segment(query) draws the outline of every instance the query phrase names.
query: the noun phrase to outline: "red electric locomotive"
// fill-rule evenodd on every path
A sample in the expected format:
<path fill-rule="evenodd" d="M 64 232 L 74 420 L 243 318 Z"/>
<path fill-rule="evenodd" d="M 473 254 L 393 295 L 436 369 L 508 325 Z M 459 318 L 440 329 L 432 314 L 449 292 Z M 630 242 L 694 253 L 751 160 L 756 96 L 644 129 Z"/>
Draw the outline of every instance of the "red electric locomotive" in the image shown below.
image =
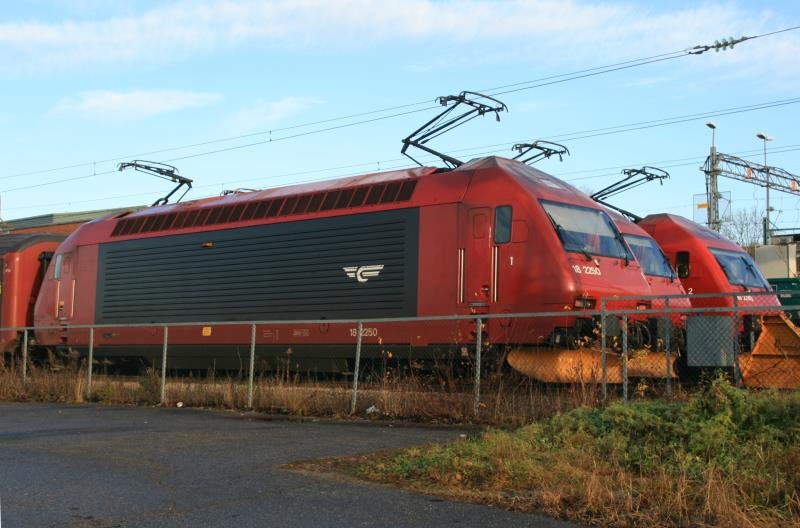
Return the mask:
<path fill-rule="evenodd" d="M 37 234 L 0 234 L 0 261 L 2 261 L 2 275 L 0 275 L 0 328 L 7 329 L 32 326 L 34 305 L 43 278 L 51 256 L 64 237 L 59 235 Z M 3 359 L 17 347 L 21 330 L 2 330 L 0 334 L 0 351 Z"/>
<path fill-rule="evenodd" d="M 717 297 L 692 297 L 692 307 L 751 307 L 755 309 L 743 312 L 738 326 L 741 376 L 745 385 L 752 387 L 800 387 L 800 330 L 779 309 L 771 310 L 765 307 L 781 307 L 776 295 L 770 294 L 771 288 L 750 256 L 740 247 L 717 232 L 679 216 L 666 214 L 655 214 L 642 219 L 638 224 L 655 238 L 673 262 L 688 294 L 736 294 Z M 707 354 L 694 354 L 691 336 L 696 334 L 700 350 L 712 324 L 729 325 L 731 313 L 711 313 L 691 318 L 698 328 L 695 333 L 690 332 L 688 366 L 707 367 L 725 363 Z M 715 349 L 731 348 L 731 343 L 720 343 Z M 726 335 L 724 331 L 716 334 Z"/>
<path fill-rule="evenodd" d="M 645 218 L 609 205 L 635 222 L 655 239 L 674 263 L 679 277 L 690 297 L 692 308 L 738 308 L 734 311 L 693 312 L 685 321 L 685 351 L 678 365 L 684 374 L 691 377 L 721 368 L 733 371 L 740 365 L 742 381 L 749 386 L 798 387 L 800 382 L 800 330 L 779 311 L 770 308 L 779 306 L 779 301 L 749 255 L 738 246 L 717 232 L 678 216 L 666 214 L 651 215 Z M 602 204 L 610 196 L 650 181 L 662 181 L 670 176 L 665 170 L 647 167 L 623 170 L 624 178 L 593 194 L 593 198 Z M 733 361 L 737 349 L 740 353 L 738 362 Z M 732 327 L 735 320 L 740 322 Z"/>
<path fill-rule="evenodd" d="M 688 294 L 738 293 L 736 300 L 739 306 L 781 306 L 776 295 L 746 295 L 755 292 L 770 292 L 771 288 L 750 256 L 742 248 L 719 233 L 680 216 L 668 214 L 654 214 L 639 220 L 638 225 L 650 234 L 659 244 L 674 265 Z M 713 299 L 701 298 L 694 299 L 692 304 L 699 307 L 716 306 L 732 306 L 734 298 L 730 296 Z"/>
<path fill-rule="evenodd" d="M 560 311 L 564 316 L 526 320 L 525 325 L 497 319 L 487 321 L 488 340 L 521 344 L 569 344 L 578 336 L 594 335 L 596 322 L 580 313 L 598 307 L 598 298 L 620 296 L 647 296 L 652 292 L 638 263 L 607 213 L 596 203 L 564 182 L 516 161 L 489 156 L 446 171 L 430 167 L 382 173 L 160 206 L 94 221 L 82 226 L 61 245 L 44 283 L 34 314 L 37 326 L 63 325 L 63 329 L 36 331 L 41 345 L 86 348 L 88 332 L 68 325 L 217 321 L 345 319 Z M 280 328 L 259 328 L 257 341 L 260 357 L 284 354 L 289 346 L 298 365 L 309 359 L 317 368 L 347 368 L 333 359 L 336 349 L 352 352 L 354 325 L 295 324 Z M 384 348 L 449 346 L 473 324 L 430 323 L 418 324 L 371 325 L 362 332 L 367 356 Z M 171 355 L 215 357 L 222 366 L 231 346 L 249 342 L 249 329 L 209 325 L 169 329 Z M 97 353 L 129 355 L 147 349 L 160 351 L 161 329 L 107 328 L 95 334 Z"/>

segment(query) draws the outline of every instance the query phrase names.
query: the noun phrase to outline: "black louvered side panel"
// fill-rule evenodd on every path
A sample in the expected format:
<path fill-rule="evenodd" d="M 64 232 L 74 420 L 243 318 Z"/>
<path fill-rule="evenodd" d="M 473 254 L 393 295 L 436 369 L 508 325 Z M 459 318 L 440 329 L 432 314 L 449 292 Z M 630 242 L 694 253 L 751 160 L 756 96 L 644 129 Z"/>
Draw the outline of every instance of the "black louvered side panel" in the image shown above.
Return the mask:
<path fill-rule="evenodd" d="M 417 294 L 419 221 L 418 208 L 389 211 L 199 233 L 194 233 L 101 244 L 99 253 L 96 319 L 97 323 L 120 323 L 311 319 L 317 318 L 399 317 L 416 315 Z"/>

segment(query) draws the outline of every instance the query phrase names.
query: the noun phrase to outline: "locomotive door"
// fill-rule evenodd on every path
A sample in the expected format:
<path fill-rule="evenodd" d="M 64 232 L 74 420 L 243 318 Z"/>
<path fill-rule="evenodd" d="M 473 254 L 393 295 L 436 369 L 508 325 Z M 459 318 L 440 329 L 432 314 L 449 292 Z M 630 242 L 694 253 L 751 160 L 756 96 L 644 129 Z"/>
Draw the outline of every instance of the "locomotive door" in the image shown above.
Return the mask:
<path fill-rule="evenodd" d="M 461 224 L 459 247 L 459 302 L 469 307 L 472 313 L 489 313 L 493 289 L 492 264 L 491 207 L 480 207 L 479 208 L 463 209 L 461 215 Z"/>
<path fill-rule="evenodd" d="M 57 282 L 56 295 L 56 317 L 59 321 L 63 322 L 72 317 L 74 310 L 75 293 L 74 264 L 74 254 L 68 253 L 56 255 L 54 271 L 54 278 Z"/>

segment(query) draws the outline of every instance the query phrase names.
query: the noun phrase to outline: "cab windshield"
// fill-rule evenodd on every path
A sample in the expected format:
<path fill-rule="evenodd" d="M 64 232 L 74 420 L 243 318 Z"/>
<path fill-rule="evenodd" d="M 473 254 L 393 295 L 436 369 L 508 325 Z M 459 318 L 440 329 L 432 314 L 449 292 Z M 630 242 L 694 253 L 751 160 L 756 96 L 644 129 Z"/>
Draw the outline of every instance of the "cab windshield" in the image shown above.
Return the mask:
<path fill-rule="evenodd" d="M 582 253 L 587 256 L 596 255 L 631 260 L 633 257 L 623 241 L 622 237 L 607 214 L 601 210 L 561 203 L 551 202 L 542 200 L 541 203 L 560 239 L 566 251 Z"/>
<path fill-rule="evenodd" d="M 730 284 L 735 285 L 768 289 L 770 288 L 767 282 L 756 265 L 748 254 L 743 252 L 733 251 L 708 247 L 723 270 Z"/>
<path fill-rule="evenodd" d="M 675 275 L 673 270 L 664 254 L 653 239 L 643 236 L 629 234 L 625 234 L 624 238 L 635 255 L 642 268 L 645 275 L 650 276 L 664 277 L 674 279 Z"/>

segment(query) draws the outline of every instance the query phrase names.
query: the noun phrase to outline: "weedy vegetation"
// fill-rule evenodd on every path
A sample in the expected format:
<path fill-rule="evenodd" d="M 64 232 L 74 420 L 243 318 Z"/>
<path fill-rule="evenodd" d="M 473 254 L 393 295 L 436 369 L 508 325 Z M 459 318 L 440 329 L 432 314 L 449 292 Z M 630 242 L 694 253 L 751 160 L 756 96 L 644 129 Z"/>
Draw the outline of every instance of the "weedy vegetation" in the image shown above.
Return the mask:
<path fill-rule="evenodd" d="M 800 393 L 754 393 L 732 387 L 726 380 L 718 379 L 685 401 L 644 400 L 628 404 L 617 402 L 603 408 L 579 408 L 513 431 L 491 430 L 478 437 L 449 445 L 438 445 L 333 462 L 333 468 L 364 479 L 387 482 L 453 498 L 485 502 L 512 509 L 535 511 L 594 525 L 621 527 L 777 527 L 800 526 Z"/>

